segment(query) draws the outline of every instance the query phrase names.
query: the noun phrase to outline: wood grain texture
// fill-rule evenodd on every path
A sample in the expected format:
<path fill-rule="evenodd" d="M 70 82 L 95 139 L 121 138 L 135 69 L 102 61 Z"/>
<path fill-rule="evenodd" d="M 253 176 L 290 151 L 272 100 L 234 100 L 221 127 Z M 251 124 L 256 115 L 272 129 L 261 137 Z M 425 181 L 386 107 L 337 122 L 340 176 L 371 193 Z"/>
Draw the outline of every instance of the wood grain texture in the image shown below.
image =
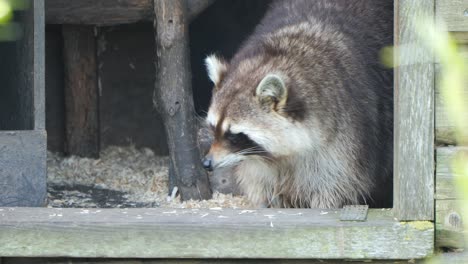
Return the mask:
<path fill-rule="evenodd" d="M 314 258 L 353 259 L 407 259 L 428 257 L 433 251 L 433 223 L 428 221 L 402 222 L 395 221 L 390 210 L 370 210 L 367 222 L 339 221 L 340 212 L 332 210 L 296 209 L 281 210 L 267 209 L 259 210 L 209 209 L 92 209 L 0 208 L 0 256 L 45 257 L 60 256 L 64 257 L 161 258 L 287 258 L 295 259 Z"/>
<path fill-rule="evenodd" d="M 29 16 L 30 23 L 29 21 L 30 28 L 26 28 L 26 35 L 29 35 L 33 41 L 33 70 L 34 74 L 32 82 L 34 89 L 34 130 L 45 130 L 45 19 L 44 0 L 32 0 L 32 9 L 35 14 Z"/>
<path fill-rule="evenodd" d="M 46 0 L 46 22 L 49 24 L 76 24 L 99 25 L 111 25 L 135 23 L 141 21 L 154 21 L 153 0 L 101 0 L 97 1 L 93 0 L 81 0 L 77 1 L 61 0 Z M 205 9 L 215 1 L 213 0 L 188 0 L 187 5 L 188 21 L 192 20 Z"/>
<path fill-rule="evenodd" d="M 395 42 L 397 46 L 410 44 L 414 48 L 401 49 L 401 53 L 396 55 L 400 66 L 395 69 L 395 92 L 394 129 L 395 133 L 394 140 L 394 206 L 397 218 L 401 220 L 432 220 L 434 215 L 433 201 L 434 189 L 434 86 L 434 66 L 431 52 L 424 48 L 423 44 L 414 31 L 415 19 L 420 16 L 434 17 L 434 0 L 425 1 L 397 0 L 395 4 L 396 23 L 395 28 Z"/>
<path fill-rule="evenodd" d="M 468 31 L 468 0 L 436 0 L 436 13 L 437 21 L 443 21 L 446 25 L 449 31 Z"/>
<path fill-rule="evenodd" d="M 153 101 L 163 120 L 167 136 L 170 159 L 172 163 L 176 183 L 183 200 L 196 199 L 206 199 L 212 196 L 209 186 L 208 176 L 201 166 L 201 160 L 197 145 L 197 127 L 191 83 L 191 76 L 189 56 L 188 27 L 186 16 L 185 0 L 154 0 L 155 23 L 156 53 L 155 61 L 157 72 L 157 78 Z"/>
<path fill-rule="evenodd" d="M 468 151 L 468 148 L 464 147 L 438 147 L 436 150 L 436 158 L 437 162 L 436 169 L 436 186 L 435 199 L 439 200 L 446 199 L 459 199 L 454 183 L 454 179 L 457 175 L 451 170 L 451 163 L 453 158 L 457 151 Z"/>
<path fill-rule="evenodd" d="M 459 200 L 458 200 L 436 200 L 436 245 L 437 248 L 444 248 L 465 249 L 465 237 L 467 233 L 464 229 L 463 222 L 467 220 L 462 218 L 462 212 L 460 209 L 460 203 L 467 203 Z"/>
<path fill-rule="evenodd" d="M 0 131 L 0 206 L 44 206 L 46 195 L 46 133 L 42 130 L 37 131 Z"/>
<path fill-rule="evenodd" d="M 440 92 L 439 82 L 440 66 L 439 64 L 436 64 L 436 81 L 435 102 L 436 112 L 435 117 L 435 121 L 436 145 L 457 145 L 455 134 L 455 126 L 448 116 L 447 114 L 445 102 Z M 468 63 L 468 45 L 460 45 L 460 50 L 462 55 L 465 59 L 466 63 Z M 458 96 L 462 97 L 465 101 L 468 106 L 468 83 L 466 83 L 464 89 L 465 87 L 464 93 Z M 465 117 L 466 120 L 468 120 L 468 112 L 466 113 L 462 113 Z M 468 129 L 468 122 L 466 125 L 466 129 Z"/>
<path fill-rule="evenodd" d="M 460 44 L 468 44 L 468 31 L 466 32 L 450 32 L 451 36 Z"/>
<path fill-rule="evenodd" d="M 65 107 L 66 111 L 65 118 L 66 140 L 65 149 L 67 154 L 95 158 L 99 157 L 99 99 L 96 56 L 96 43 L 94 33 L 94 27 L 90 26 L 86 26 L 64 25 L 62 29 L 64 44 L 63 52 L 65 69 L 64 71 L 65 81 Z"/>
<path fill-rule="evenodd" d="M 411 263 L 407 260 L 361 260 L 363 261 L 354 260 L 351 262 L 348 260 L 334 260 L 312 259 L 302 260 L 304 259 L 101 259 L 65 258 L 4 258 L 3 264 L 307 264 L 311 263 L 330 264 L 341 264 L 345 263 L 352 264 L 399 264 L 418 263 L 425 264 L 426 260 L 411 260 Z M 441 262 L 439 263 L 462 264 L 466 264 L 466 262 L 456 262 L 461 259 L 461 256 L 451 254 L 447 256 L 440 256 L 442 261 L 446 259 L 456 261 L 455 262 Z"/>

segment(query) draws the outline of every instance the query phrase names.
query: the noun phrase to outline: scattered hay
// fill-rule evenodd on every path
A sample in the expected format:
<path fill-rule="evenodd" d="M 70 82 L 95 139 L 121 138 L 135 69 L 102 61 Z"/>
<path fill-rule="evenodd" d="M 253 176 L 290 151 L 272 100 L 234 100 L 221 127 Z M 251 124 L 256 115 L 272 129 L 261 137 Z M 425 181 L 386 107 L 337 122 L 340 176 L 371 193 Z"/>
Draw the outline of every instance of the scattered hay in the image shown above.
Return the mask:
<path fill-rule="evenodd" d="M 102 151 L 99 159 L 82 158 L 74 156 L 66 157 L 49 151 L 47 160 L 48 166 L 48 175 L 49 207 L 160 207 L 183 208 L 211 208 L 215 207 L 232 208 L 246 208 L 250 206 L 245 197 L 226 194 L 214 193 L 213 199 L 204 201 L 186 201 L 180 204 L 179 197 L 171 200 L 167 193 L 168 177 L 168 167 L 169 159 L 165 156 L 157 156 L 149 149 L 145 148 L 140 150 L 132 146 L 129 147 L 110 147 Z"/>

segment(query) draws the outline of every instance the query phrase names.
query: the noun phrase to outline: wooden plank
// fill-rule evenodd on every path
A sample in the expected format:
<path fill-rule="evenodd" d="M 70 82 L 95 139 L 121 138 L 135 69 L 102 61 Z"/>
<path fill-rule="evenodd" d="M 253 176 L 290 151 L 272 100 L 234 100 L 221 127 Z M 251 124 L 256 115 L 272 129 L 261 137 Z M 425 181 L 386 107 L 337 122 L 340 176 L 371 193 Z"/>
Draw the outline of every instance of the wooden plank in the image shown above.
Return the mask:
<path fill-rule="evenodd" d="M 65 148 L 67 154 L 99 158 L 99 99 L 96 54 L 96 43 L 94 33 L 94 27 L 90 26 L 84 26 L 64 25 L 62 29 L 64 44 L 63 54 L 65 67 L 64 71 L 65 81 L 65 103 L 66 113 L 65 117 L 66 137 L 66 144 Z"/>
<path fill-rule="evenodd" d="M 436 63 L 436 88 L 435 97 L 436 115 L 435 113 L 436 143 L 438 145 L 457 145 L 455 137 L 455 127 L 451 120 L 448 118 L 445 106 L 444 98 L 442 98 L 440 91 L 439 83 L 440 65 Z M 461 45 L 460 48 L 461 53 L 464 57 L 467 64 L 468 64 L 468 45 Z M 464 94 L 461 95 L 468 105 L 468 82 L 465 86 Z M 468 113 L 463 113 L 466 117 L 468 121 Z M 468 123 L 467 128 L 468 130 Z"/>
<path fill-rule="evenodd" d="M 332 260 L 310 259 L 305 260 L 299 259 L 97 259 L 63 258 L 5 258 L 4 263 L 2 264 L 307 264 L 311 263 L 330 264 L 341 264 L 345 263 L 354 264 L 394 264 L 423 263 L 427 263 L 427 260 L 411 260 L 411 263 L 407 260 L 364 260 L 360 261 L 354 260 L 351 262 L 348 260 Z M 442 260 L 448 259 L 456 261 L 462 258 L 459 256 L 449 255 L 451 256 L 440 256 Z M 462 262 L 438 262 L 441 263 L 452 263 L 457 264 Z"/>
<path fill-rule="evenodd" d="M 452 147 L 440 147 L 436 149 L 436 158 L 437 162 L 436 167 L 436 186 L 435 199 L 457 199 L 456 190 L 454 183 L 454 176 L 450 168 L 450 161 L 454 154 L 458 148 Z"/>
<path fill-rule="evenodd" d="M 468 31 L 468 0 L 449 0 L 451 1 L 443 0 L 436 0 L 436 16 L 438 21 L 443 21 L 446 25 L 449 31 Z"/>
<path fill-rule="evenodd" d="M 468 263 L 468 253 L 466 252 L 446 252 L 448 253 L 443 253 L 436 256 L 432 259 L 430 263 L 435 263 L 446 264 L 444 263 L 451 264 L 464 264 Z"/>
<path fill-rule="evenodd" d="M 451 169 L 451 159 L 455 156 L 456 152 L 462 150 L 467 151 L 468 149 L 467 147 L 438 147 L 436 150 L 436 158 L 437 162 L 436 171 L 436 189 L 435 198 L 439 200 L 440 199 L 458 199 L 461 197 L 457 195 L 457 190 L 454 185 L 454 179 L 456 175 Z"/>
<path fill-rule="evenodd" d="M 69 24 L 106 25 L 110 25 L 134 23 L 141 21 L 154 21 L 153 0 L 98 0 L 100 1 L 88 0 L 73 1 L 65 0 L 46 0 L 46 22 L 49 24 Z M 205 9 L 212 4 L 215 0 L 188 0 L 187 5 L 188 21 L 192 20 Z"/>
<path fill-rule="evenodd" d="M 0 208 L 0 255 L 7 257 L 19 256 L 28 257 L 89 257 L 138 258 L 266 258 L 274 259 L 285 258 L 299 259 L 312 258 L 351 259 L 402 259 L 423 258 L 432 254 L 434 234 L 433 223 L 428 221 L 400 222 L 394 220 L 391 210 L 370 210 L 367 221 L 363 222 L 339 220 L 340 212 L 335 210 L 303 209 L 278 210 L 274 209 L 250 210 L 218 209 L 166 209 L 156 208 L 134 209 L 66 209 L 40 208 Z"/>
<path fill-rule="evenodd" d="M 422 46 L 424 45 L 414 32 L 415 18 L 422 16 L 434 17 L 434 0 L 421 1 L 405 0 L 396 0 L 395 5 L 395 42 L 397 46 L 412 44 L 406 49 L 401 49 L 401 53 L 396 55 L 396 61 L 400 62 L 400 66 L 395 69 L 395 92 L 394 129 L 395 133 L 394 140 L 394 206 L 397 218 L 401 220 L 432 220 L 434 213 L 433 197 L 434 193 L 434 98 L 434 66 L 431 58 L 432 54 Z"/>
<path fill-rule="evenodd" d="M 44 206 L 46 195 L 46 132 L 42 131 L 0 131 L 0 206 Z"/>
<path fill-rule="evenodd" d="M 459 206 L 462 201 L 456 200 L 436 200 L 436 248 L 442 248 L 465 249 L 465 238 L 468 233 L 464 230 L 463 223 L 467 219 L 463 219 L 461 210 L 460 210 Z"/>
<path fill-rule="evenodd" d="M 34 15 L 30 15 L 29 17 L 30 22 L 28 23 L 30 27 L 26 29 L 26 34 L 31 36 L 32 42 L 30 45 L 33 45 L 33 65 L 32 63 L 33 71 L 33 77 L 32 82 L 34 89 L 34 130 L 45 130 L 45 19 L 44 0 L 32 0 L 31 7 L 32 7 L 30 12 L 34 12 Z"/>
<path fill-rule="evenodd" d="M 191 75 L 189 55 L 188 26 L 186 19 L 185 0 L 154 0 L 155 24 L 155 35 L 157 48 L 155 61 L 156 65 L 157 77 L 153 101 L 163 120 L 167 136 L 170 159 L 172 163 L 176 183 L 183 200 L 196 199 L 206 199 L 212 196 L 209 186 L 208 176 L 201 166 L 200 157 L 197 146 L 197 127 L 191 83 Z"/>

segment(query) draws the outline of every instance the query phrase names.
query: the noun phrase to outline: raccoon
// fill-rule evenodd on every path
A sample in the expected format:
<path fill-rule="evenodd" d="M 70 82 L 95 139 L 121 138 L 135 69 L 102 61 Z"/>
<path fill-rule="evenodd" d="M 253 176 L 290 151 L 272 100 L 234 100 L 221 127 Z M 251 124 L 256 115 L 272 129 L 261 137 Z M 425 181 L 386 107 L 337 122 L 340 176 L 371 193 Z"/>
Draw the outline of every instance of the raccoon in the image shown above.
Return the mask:
<path fill-rule="evenodd" d="M 392 207 L 393 139 L 393 72 L 380 64 L 379 54 L 382 48 L 393 44 L 393 0 L 297 0 L 292 1 L 273 1 L 261 22 L 229 62 L 215 55 L 210 55 L 205 60 L 209 77 L 214 84 L 212 100 L 206 118 L 207 125 L 211 127 L 215 139 L 202 163 L 207 170 L 217 170 L 231 167 L 241 190 L 257 207 L 337 208 L 350 204 L 368 204 L 373 207 Z"/>

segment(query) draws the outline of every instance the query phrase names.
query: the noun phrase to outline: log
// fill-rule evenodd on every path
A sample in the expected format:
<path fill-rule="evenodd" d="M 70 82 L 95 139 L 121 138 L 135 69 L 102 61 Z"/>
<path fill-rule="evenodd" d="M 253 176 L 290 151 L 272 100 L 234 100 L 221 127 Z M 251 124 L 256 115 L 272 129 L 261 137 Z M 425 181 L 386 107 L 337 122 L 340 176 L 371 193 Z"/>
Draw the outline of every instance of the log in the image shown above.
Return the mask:
<path fill-rule="evenodd" d="M 64 57 L 65 101 L 65 125 L 66 135 L 65 152 L 70 155 L 75 155 L 95 158 L 99 157 L 99 101 L 97 71 L 96 54 L 96 44 L 93 26 L 86 26 L 64 25 L 62 29 L 64 44 L 64 49 L 63 53 Z"/>
<path fill-rule="evenodd" d="M 64 24 L 111 25 L 135 23 L 141 21 L 153 21 L 154 17 L 153 6 L 153 0 L 101 0 L 97 1 L 93 0 L 81 0 L 77 1 L 61 0 L 46 0 L 46 23 L 51 24 Z M 199 14 L 214 2 L 214 0 L 187 0 L 187 6 L 188 20 L 191 21 Z"/>
<path fill-rule="evenodd" d="M 206 199 L 211 197 L 207 173 L 202 168 L 198 149 L 196 132 L 197 126 L 191 84 L 191 77 L 189 57 L 188 34 L 188 25 L 186 17 L 186 8 L 184 0 L 154 0 L 156 49 L 157 58 L 155 58 L 157 77 L 153 102 L 160 113 L 165 127 L 168 143 L 170 158 L 174 170 L 173 174 L 183 200 L 194 199 Z"/>

